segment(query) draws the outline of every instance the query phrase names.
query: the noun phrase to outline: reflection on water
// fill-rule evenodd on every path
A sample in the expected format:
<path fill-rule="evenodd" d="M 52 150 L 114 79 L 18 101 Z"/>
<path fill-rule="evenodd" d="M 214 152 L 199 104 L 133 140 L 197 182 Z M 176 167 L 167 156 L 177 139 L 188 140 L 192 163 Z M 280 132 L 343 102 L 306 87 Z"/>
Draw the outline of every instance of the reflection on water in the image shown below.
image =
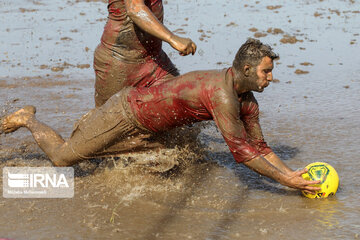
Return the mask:
<path fill-rule="evenodd" d="M 181 29 L 199 45 L 196 56 L 181 57 L 165 43 L 164 47 L 182 73 L 193 70 L 223 68 L 228 67 L 241 43 L 253 35 L 272 45 L 281 58 L 276 64 L 273 75 L 276 80 L 262 93 L 256 95 L 260 105 L 263 132 L 269 144 L 280 157 L 294 169 L 302 168 L 311 162 L 324 161 L 335 167 L 340 177 L 340 188 L 335 198 L 307 200 L 299 192 L 286 188 L 235 163 L 224 141 L 212 123 L 205 125 L 199 138 L 204 143 L 206 161 L 196 161 L 199 156 L 186 153 L 192 161 L 166 174 L 155 174 L 141 167 L 118 161 L 87 163 L 77 167 L 92 174 L 78 174 L 76 178 L 75 195 L 73 199 L 0 199 L 0 216 L 7 216 L 0 221 L 0 236 L 16 239 L 227 239 L 291 239 L 304 238 L 329 239 L 357 239 L 360 233 L 359 215 L 360 211 L 360 178 L 358 141 L 360 120 L 360 84 L 360 57 L 358 53 L 360 38 L 360 3 L 356 1 L 335 0 L 317 1 L 278 1 L 274 4 L 267 1 L 233 1 L 213 2 L 200 0 L 196 1 L 165 1 L 165 24 L 172 30 Z M 38 118 L 56 128 L 64 137 L 69 136 L 74 122 L 93 106 L 93 72 L 91 66 L 93 50 L 99 41 L 106 18 L 106 5 L 101 1 L 6 1 L 0 3 L 0 53 L 1 116 L 18 107 L 30 103 L 38 107 Z M 0 166 L 47 166 L 51 165 L 26 130 L 21 130 L 14 134 L 0 137 Z"/>
<path fill-rule="evenodd" d="M 315 216 L 319 217 L 316 219 L 321 225 L 323 227 L 329 230 L 334 229 L 339 226 L 340 222 L 338 218 L 342 215 L 339 209 L 341 209 L 341 202 L 338 201 L 336 197 L 332 197 L 332 198 L 325 199 L 321 199 L 318 201 L 309 201 L 306 205 L 310 208 L 308 209 L 315 211 Z M 308 199 L 303 199 L 306 200 Z"/>

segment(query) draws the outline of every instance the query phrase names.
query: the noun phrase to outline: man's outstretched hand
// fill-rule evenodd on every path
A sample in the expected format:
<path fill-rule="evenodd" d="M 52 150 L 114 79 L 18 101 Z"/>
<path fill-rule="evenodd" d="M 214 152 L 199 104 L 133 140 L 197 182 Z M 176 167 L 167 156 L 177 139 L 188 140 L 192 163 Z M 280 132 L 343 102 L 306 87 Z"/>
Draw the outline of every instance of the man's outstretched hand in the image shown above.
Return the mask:
<path fill-rule="evenodd" d="M 294 171 L 290 169 L 285 172 L 280 170 L 269 162 L 268 160 L 261 156 L 257 156 L 259 157 L 254 158 L 249 161 L 244 162 L 244 166 L 245 165 L 255 171 L 262 175 L 269 177 L 283 185 L 293 188 L 298 189 L 310 194 L 314 194 L 322 188 L 311 185 L 320 184 L 320 181 L 310 181 L 303 179 L 301 175 L 307 172 L 309 170 L 305 169 Z"/>
<path fill-rule="evenodd" d="M 318 191 L 322 189 L 320 187 L 312 186 L 313 185 L 318 184 L 322 181 L 319 180 L 315 181 L 309 181 L 302 178 L 302 174 L 306 173 L 308 171 L 305 167 L 305 169 L 294 171 L 292 173 L 288 173 L 286 178 L 282 181 L 280 183 L 286 186 L 293 188 L 298 189 L 310 194 L 316 194 L 316 191 Z"/>

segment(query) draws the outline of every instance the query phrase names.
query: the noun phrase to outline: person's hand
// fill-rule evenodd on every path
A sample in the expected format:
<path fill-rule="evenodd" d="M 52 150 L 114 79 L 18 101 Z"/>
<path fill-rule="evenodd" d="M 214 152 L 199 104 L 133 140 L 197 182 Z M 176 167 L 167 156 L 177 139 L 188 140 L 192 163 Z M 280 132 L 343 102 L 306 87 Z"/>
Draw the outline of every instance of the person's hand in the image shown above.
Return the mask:
<path fill-rule="evenodd" d="M 169 43 L 172 47 L 178 51 L 181 56 L 185 56 L 191 53 L 193 55 L 195 54 L 197 45 L 190 39 L 188 38 L 183 38 L 176 35 L 172 35 L 170 39 Z"/>
<path fill-rule="evenodd" d="M 312 194 L 316 194 L 316 191 L 318 191 L 322 189 L 320 187 L 312 186 L 311 185 L 319 184 L 321 182 L 320 180 L 314 181 L 310 181 L 303 179 L 301 175 L 307 172 L 308 171 L 305 167 L 305 169 L 291 172 L 293 173 L 288 173 L 285 181 L 280 184 L 282 184 L 292 188 L 299 189 L 307 193 Z"/>

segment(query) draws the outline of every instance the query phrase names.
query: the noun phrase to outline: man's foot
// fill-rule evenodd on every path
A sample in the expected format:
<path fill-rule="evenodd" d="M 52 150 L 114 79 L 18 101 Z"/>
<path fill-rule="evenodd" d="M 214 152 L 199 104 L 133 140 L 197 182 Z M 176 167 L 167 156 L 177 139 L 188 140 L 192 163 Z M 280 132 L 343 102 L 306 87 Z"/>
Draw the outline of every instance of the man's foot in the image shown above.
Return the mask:
<path fill-rule="evenodd" d="M 25 106 L 25 107 L 3 118 L 0 125 L 0 134 L 5 133 L 10 133 L 15 131 L 19 128 L 25 126 L 29 119 L 33 117 L 36 112 L 36 108 L 33 106 Z"/>

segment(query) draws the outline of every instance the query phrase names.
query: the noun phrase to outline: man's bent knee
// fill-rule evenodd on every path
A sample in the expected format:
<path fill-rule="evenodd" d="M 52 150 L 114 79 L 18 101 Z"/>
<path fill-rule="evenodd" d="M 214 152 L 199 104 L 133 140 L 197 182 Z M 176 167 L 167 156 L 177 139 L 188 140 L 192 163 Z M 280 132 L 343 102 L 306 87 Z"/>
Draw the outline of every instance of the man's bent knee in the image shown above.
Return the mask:
<path fill-rule="evenodd" d="M 52 162 L 54 166 L 58 167 L 62 167 L 71 166 L 83 160 L 82 158 L 69 149 L 64 150 L 62 149 L 58 151 L 57 152 L 54 156 L 49 156 L 49 157 Z"/>

